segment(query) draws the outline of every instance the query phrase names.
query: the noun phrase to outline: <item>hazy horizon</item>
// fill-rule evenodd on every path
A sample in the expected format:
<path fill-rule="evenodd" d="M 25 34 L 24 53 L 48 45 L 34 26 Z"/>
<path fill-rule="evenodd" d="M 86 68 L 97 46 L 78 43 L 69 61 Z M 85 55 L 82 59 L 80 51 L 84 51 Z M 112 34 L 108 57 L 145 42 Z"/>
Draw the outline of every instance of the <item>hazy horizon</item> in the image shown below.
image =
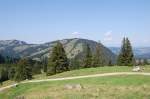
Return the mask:
<path fill-rule="evenodd" d="M 101 41 L 105 46 L 120 47 L 122 40 L 124 36 L 129 37 L 133 46 L 136 47 L 149 47 L 150 41 L 149 37 L 150 35 L 150 28 L 149 30 L 150 24 L 150 1 L 146 0 L 100 0 L 49 0 L 20 0 L 0 0 L 0 13 L 1 11 L 0 20 L 0 40 L 10 40 L 14 39 L 24 41 L 28 43 L 33 43 L 38 44 L 52 41 L 57 40 L 72 38 L 82 38 L 97 41 Z"/>

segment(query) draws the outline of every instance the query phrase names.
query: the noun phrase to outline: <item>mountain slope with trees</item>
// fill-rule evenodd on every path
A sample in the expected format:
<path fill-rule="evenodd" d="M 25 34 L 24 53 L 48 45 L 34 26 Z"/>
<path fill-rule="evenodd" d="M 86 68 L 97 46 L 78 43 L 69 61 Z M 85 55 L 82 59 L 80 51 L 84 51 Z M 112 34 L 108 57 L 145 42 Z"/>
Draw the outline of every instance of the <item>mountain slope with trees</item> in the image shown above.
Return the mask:
<path fill-rule="evenodd" d="M 25 57 L 34 59 L 39 60 L 44 57 L 49 57 L 49 52 L 52 52 L 53 47 L 57 44 L 58 41 L 55 41 L 42 44 L 29 44 L 25 42 L 16 40 L 3 40 L 1 41 L 0 42 L 0 54 L 4 55 L 2 56 L 20 57 Z M 82 58 L 84 56 L 85 50 L 85 46 L 88 44 L 90 48 L 92 53 L 96 53 L 96 47 L 98 43 L 94 41 L 85 39 L 73 38 L 75 39 L 67 39 L 59 40 L 63 45 L 66 52 L 68 58 L 71 59 L 78 58 Z M 115 62 L 115 54 L 114 54 L 107 48 L 100 43 L 99 46 L 102 54 L 106 61 L 107 60 L 112 60 L 110 61 Z"/>

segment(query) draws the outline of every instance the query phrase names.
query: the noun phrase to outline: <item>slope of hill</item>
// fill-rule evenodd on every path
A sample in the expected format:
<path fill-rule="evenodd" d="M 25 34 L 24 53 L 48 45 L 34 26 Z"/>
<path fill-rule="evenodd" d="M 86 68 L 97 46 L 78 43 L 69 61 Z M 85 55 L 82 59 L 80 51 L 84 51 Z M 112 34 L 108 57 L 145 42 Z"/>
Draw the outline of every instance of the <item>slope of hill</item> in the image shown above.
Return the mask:
<path fill-rule="evenodd" d="M 49 51 L 50 53 L 53 47 L 56 43 L 57 41 L 50 42 L 42 44 L 27 44 L 26 42 L 15 40 L 1 40 L 0 43 L 0 53 L 5 56 L 23 57 L 29 57 L 35 59 L 40 59 L 42 57 L 48 57 L 49 55 Z M 60 41 L 63 45 L 67 54 L 68 58 L 72 59 L 73 58 L 78 57 L 76 58 L 80 58 L 82 57 L 84 52 L 85 52 L 84 46 L 88 43 L 93 53 L 95 53 L 96 46 L 98 43 L 94 41 L 85 39 L 73 38 L 75 39 L 68 39 L 60 40 Z M 114 54 L 107 48 L 101 44 L 100 43 L 102 54 L 103 52 L 103 57 L 107 60 L 113 60 L 111 61 L 115 62 L 115 54 Z"/>

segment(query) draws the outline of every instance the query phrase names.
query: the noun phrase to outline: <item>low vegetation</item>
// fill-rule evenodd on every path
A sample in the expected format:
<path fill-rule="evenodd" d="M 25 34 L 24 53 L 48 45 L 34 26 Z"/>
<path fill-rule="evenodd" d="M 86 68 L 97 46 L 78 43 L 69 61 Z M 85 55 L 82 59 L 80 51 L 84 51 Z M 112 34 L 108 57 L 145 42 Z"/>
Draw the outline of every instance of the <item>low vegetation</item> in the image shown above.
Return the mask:
<path fill-rule="evenodd" d="M 108 77 L 102 77 L 88 78 L 72 80 L 56 81 L 52 82 L 32 83 L 26 84 L 22 84 L 14 88 L 9 89 L 4 91 L 0 93 L 0 98 L 3 99 L 17 99 L 16 97 L 20 98 L 23 97 L 26 99 L 107 99 L 115 99 L 113 98 L 122 99 L 148 99 L 149 96 L 150 98 L 150 81 L 149 76 L 110 76 Z M 81 84 L 82 88 L 80 89 L 68 89 L 64 87 L 67 85 L 69 84 Z"/>
<path fill-rule="evenodd" d="M 132 70 L 133 68 L 129 66 L 111 66 L 113 67 L 108 66 L 104 66 L 104 67 L 91 68 L 87 68 L 83 69 L 75 70 L 65 72 L 50 76 L 44 76 L 46 75 L 45 73 L 33 76 L 33 79 L 41 79 L 56 78 L 68 77 L 79 76 L 90 75 L 97 74 L 106 73 L 121 72 L 132 72 Z M 146 65 L 148 66 L 144 66 L 140 67 L 144 69 L 140 72 L 150 72 L 150 65 Z"/>

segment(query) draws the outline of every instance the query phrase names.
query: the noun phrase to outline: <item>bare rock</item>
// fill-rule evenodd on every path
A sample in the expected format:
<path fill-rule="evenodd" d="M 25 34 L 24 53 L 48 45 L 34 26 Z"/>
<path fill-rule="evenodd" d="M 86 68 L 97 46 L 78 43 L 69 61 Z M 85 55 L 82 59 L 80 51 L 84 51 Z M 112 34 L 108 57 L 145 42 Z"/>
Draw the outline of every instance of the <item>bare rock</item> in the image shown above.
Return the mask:
<path fill-rule="evenodd" d="M 81 91 L 79 90 L 83 89 L 82 85 L 81 84 L 77 84 L 76 86 L 75 84 L 75 89 Z"/>
<path fill-rule="evenodd" d="M 26 99 L 25 96 L 18 96 L 14 99 Z"/>
<path fill-rule="evenodd" d="M 65 89 L 72 90 L 74 89 L 79 91 L 84 88 L 83 87 L 81 84 L 67 84 L 66 86 L 65 84 Z"/>
<path fill-rule="evenodd" d="M 140 66 L 135 66 L 132 70 L 133 72 L 137 72 L 141 71 L 141 70 Z"/>
<path fill-rule="evenodd" d="M 74 88 L 72 87 L 74 86 L 67 84 L 69 85 L 65 85 L 65 89 L 69 89 L 69 90 Z"/>

